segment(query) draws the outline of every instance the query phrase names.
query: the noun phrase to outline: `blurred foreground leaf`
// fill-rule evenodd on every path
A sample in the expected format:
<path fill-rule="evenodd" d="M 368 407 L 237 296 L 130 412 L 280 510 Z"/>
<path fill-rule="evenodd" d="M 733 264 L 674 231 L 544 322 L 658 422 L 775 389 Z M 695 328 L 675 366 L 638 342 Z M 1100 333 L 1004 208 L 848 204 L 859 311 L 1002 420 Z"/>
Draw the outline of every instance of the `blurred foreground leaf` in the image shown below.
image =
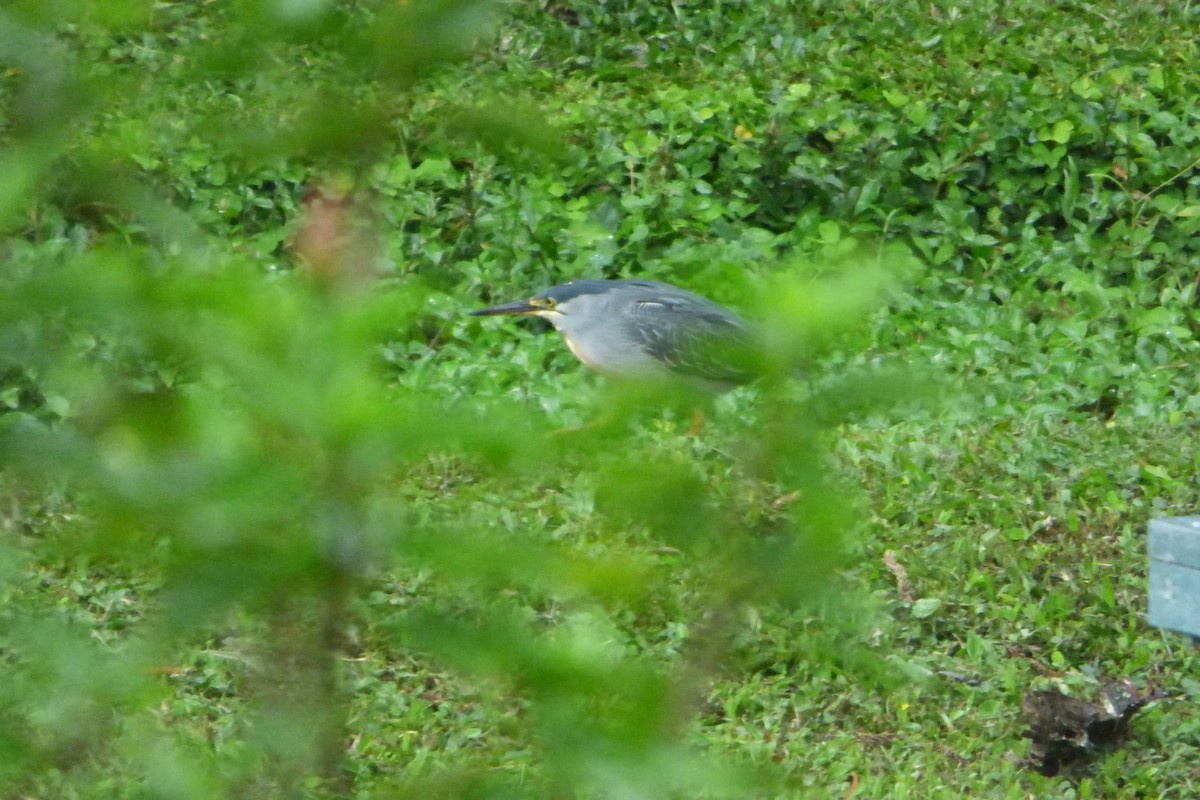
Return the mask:
<path fill-rule="evenodd" d="M 796 375 L 881 303 L 889 269 L 861 264 L 772 286 L 767 378 L 729 402 L 761 423 L 713 447 L 670 427 L 696 400 L 665 389 L 639 394 L 615 385 L 598 392 L 617 422 L 573 437 L 548 437 L 547 417 L 512 393 L 447 389 L 443 378 L 483 357 L 438 350 L 455 305 L 425 282 L 387 270 L 377 179 L 440 182 L 460 190 L 468 211 L 435 242 L 487 249 L 468 235 L 478 199 L 460 161 L 424 153 L 383 163 L 406 105 L 445 60 L 465 54 L 488 29 L 491 5 L 477 2 L 124 4 L 104 10 L 98 2 L 52 13 L 25 4 L 0 13 L 0 56 L 16 65 L 3 97 L 15 123 L 2 132 L 0 222 L 13 232 L 0 253 L 0 371 L 12 381 L 0 418 L 4 477 L 15 493 L 63 491 L 71 508 L 29 541 L 16 522 L 0 546 L 23 566 L 0 572 L 0 591 L 30 581 L 56 600 L 36 618 L 0 614 L 0 652 L 12 674 L 0 697 L 4 792 L 37 795 L 83 786 L 130 764 L 149 794 L 169 796 L 344 796 L 360 778 L 354 755 L 371 730 L 393 724 L 387 713 L 355 713 L 364 661 L 381 660 L 394 672 L 435 669 L 504 687 L 501 700 L 529 710 L 508 733 L 516 750 L 536 752 L 537 773 L 513 791 L 653 796 L 668 793 L 740 795 L 779 776 L 687 748 L 687 729 L 756 607 L 815 608 L 831 585 L 854 514 L 824 461 L 824 434 L 863 393 L 851 382 L 806 393 Z M 560 151 L 538 119 L 486 101 L 444 115 L 449 131 L 497 151 L 537 158 Z M 437 381 L 396 380 L 416 360 L 380 352 L 390 336 L 447 365 Z M 671 642 L 669 657 L 648 658 L 630 620 L 652 618 Z M 128 111 L 162 77 L 180 88 L 144 116 Z M 419 793 L 424 775 L 415 761 L 395 767 L 398 784 Z M 243 193 L 210 206 L 201 200 L 233 181 Z M 527 506 L 516 512 L 495 502 L 498 492 L 523 493 Z M 359 628 L 364 603 L 382 603 L 390 613 Z M 191 183 L 163 182 L 160 170 L 184 165 Z M 312 83 L 274 81 L 302 63 Z"/>

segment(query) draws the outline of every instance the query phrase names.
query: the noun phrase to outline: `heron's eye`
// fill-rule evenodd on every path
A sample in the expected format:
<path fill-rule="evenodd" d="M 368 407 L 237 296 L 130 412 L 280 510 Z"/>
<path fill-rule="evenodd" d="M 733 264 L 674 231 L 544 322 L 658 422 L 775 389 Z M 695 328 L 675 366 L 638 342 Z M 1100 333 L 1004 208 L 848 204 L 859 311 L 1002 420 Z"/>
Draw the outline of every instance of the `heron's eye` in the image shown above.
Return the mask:
<path fill-rule="evenodd" d="M 554 299 L 550 298 L 546 298 L 542 300 L 542 305 L 547 309 L 554 309 L 556 303 Z"/>

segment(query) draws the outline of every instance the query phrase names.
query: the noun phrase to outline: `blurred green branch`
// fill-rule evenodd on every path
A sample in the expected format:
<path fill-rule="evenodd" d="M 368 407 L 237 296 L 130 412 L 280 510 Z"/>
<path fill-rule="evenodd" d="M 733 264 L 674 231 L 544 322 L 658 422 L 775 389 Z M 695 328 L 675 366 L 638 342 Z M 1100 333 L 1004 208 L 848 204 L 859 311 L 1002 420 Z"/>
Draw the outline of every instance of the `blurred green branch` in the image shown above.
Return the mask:
<path fill-rule="evenodd" d="M 545 419 L 505 396 L 449 397 L 436 386 L 389 385 L 380 343 L 429 312 L 428 284 L 379 278 L 378 199 L 366 178 L 392 144 L 395 120 L 440 63 L 464 55 L 491 26 L 490 2 L 121 4 L 119 12 L 95 1 L 73 9 L 20 4 L 0 12 L 0 60 L 14 65 L 3 87 L 12 123 L 2 132 L 0 222 L 11 234 L 0 253 L 0 341 L 16 372 L 47 399 L 36 404 L 17 398 L 0 420 L 5 475 L 28 487 L 66 486 L 87 525 L 52 544 L 60 559 L 83 564 L 137 565 L 152 576 L 145 621 L 98 647 L 83 628 L 0 623 L 0 652 L 10 654 L 21 677 L 0 698 L 0 708 L 33 743 L 1 742 L 13 754 L 5 791 L 23 791 L 71 763 L 96 764 L 110 739 L 170 792 L 238 796 L 250 785 L 281 796 L 340 795 L 350 791 L 353 688 L 345 658 L 355 649 L 355 606 L 382 571 L 432 574 L 449 595 L 420 596 L 375 631 L 374 647 L 506 683 L 535 709 L 526 739 L 545 755 L 545 776 L 564 793 L 729 792 L 759 780 L 751 770 L 724 767 L 680 744 L 713 675 L 727 661 L 740 609 L 768 603 L 809 604 L 829 585 L 852 514 L 824 466 L 820 432 L 836 420 L 810 412 L 791 381 L 796 367 L 860 324 L 882 297 L 883 274 L 874 267 L 775 285 L 765 315 L 773 324 L 772 375 L 759 389 L 764 424 L 737 452 L 703 480 L 696 452 L 664 456 L 645 421 L 680 403 L 660 396 L 624 398 L 620 424 L 597 436 L 554 442 L 544 438 Z M 639 543 L 607 557 L 530 539 L 531 519 L 500 520 L 449 492 L 423 505 L 394 499 L 413 488 L 410 473 L 445 455 L 460 458 L 494 479 L 543 486 L 547 476 L 574 473 L 601 507 L 595 523 Z M 152 727 L 113 720 L 171 696 L 175 661 L 228 625 L 253 639 L 242 682 L 234 743 L 186 743 Z M 265 253 L 227 241 L 221 208 L 202 225 L 155 173 L 186 151 L 200 191 L 230 181 L 229 164 L 276 163 L 306 194 L 287 208 L 289 233 L 273 232 Z M 607 616 L 654 609 L 681 567 L 696 581 L 691 607 L 679 611 L 687 642 L 669 664 L 642 659 Z M 530 114 L 492 103 L 447 112 L 447 129 L 494 148 L 554 153 L 557 140 Z M 54 697 L 74 679 L 70 668 L 37 675 L 38 661 L 76 662 L 104 677 L 124 655 L 136 666 L 117 687 L 76 686 L 70 699 L 88 711 L 79 730 Z M 162 76 L 141 70 L 150 48 L 172 54 L 152 62 L 181 93 L 144 114 L 133 109 Z M 395 181 L 458 180 L 449 158 L 408 164 Z M 568 609 L 553 625 L 537 619 L 511 597 L 528 594 Z M 219 761 L 219 779 L 195 777 L 195 759 Z M 312 80 L 271 87 L 299 62 Z M 171 764 L 150 768 L 161 735 Z"/>

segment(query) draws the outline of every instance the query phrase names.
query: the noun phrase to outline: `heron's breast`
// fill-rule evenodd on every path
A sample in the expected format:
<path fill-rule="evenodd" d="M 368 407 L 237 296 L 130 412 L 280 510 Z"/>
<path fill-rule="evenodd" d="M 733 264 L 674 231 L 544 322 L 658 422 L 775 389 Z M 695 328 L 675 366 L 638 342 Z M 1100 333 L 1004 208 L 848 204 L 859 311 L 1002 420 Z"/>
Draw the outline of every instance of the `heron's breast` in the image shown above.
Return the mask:
<path fill-rule="evenodd" d="M 585 346 L 564 331 L 560 331 L 568 347 L 574 356 L 589 368 L 610 376 L 621 377 L 629 377 L 645 374 L 651 374 L 662 371 L 662 365 L 638 347 L 634 346 L 619 348 L 604 345 L 596 346 Z"/>
<path fill-rule="evenodd" d="M 598 371 L 605 372 L 609 371 L 598 363 L 598 359 L 592 356 L 586 351 L 568 334 L 562 330 L 562 335 L 569 349 L 576 358 L 587 366 Z"/>

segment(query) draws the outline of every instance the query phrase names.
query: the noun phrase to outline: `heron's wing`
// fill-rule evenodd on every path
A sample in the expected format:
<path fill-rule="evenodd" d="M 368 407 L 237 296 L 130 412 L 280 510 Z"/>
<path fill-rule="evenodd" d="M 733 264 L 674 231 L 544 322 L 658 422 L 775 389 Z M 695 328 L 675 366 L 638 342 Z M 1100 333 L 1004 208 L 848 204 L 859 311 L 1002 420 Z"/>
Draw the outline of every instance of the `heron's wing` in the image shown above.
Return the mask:
<path fill-rule="evenodd" d="M 693 300 L 664 297 L 643 300 L 636 303 L 627 321 L 631 335 L 646 352 L 673 371 L 683 375 L 724 383 L 746 383 L 754 377 L 752 370 L 753 337 L 748 324 L 730 311 L 714 303 L 698 297 Z"/>

